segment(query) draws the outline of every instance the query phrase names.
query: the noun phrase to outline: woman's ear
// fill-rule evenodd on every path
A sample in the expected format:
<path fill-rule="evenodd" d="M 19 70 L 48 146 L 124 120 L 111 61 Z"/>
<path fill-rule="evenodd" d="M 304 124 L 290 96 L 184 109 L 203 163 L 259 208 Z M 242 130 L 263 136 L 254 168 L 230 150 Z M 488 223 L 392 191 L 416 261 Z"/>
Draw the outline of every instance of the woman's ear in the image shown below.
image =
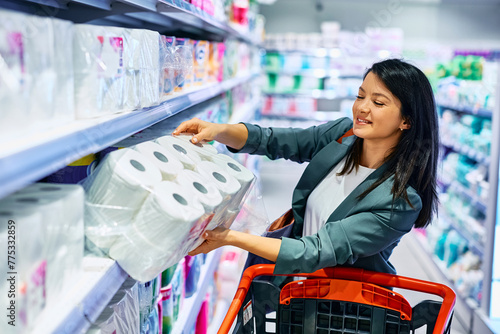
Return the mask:
<path fill-rule="evenodd" d="M 411 126 L 409 122 L 407 121 L 403 121 L 400 125 L 400 129 L 402 130 L 406 130 L 410 129 Z"/>

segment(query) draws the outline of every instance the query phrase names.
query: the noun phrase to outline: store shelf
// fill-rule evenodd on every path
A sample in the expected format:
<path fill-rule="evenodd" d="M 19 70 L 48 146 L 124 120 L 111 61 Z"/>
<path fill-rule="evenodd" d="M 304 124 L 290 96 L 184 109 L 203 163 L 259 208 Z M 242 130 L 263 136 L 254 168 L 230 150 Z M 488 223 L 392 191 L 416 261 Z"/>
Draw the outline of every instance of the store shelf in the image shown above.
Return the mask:
<path fill-rule="evenodd" d="M 229 90 L 258 76 L 258 74 L 249 74 L 175 96 L 158 106 L 113 115 L 96 119 L 74 121 L 69 125 L 34 135 L 26 135 L 18 140 L 14 140 L 0 145 L 0 182 L 2 186 L 0 190 L 0 198 L 5 196 L 60 169 L 74 161 L 89 154 L 97 152 L 121 140 L 158 122 Z"/>
<path fill-rule="evenodd" d="M 408 234 L 408 240 L 412 249 L 418 250 L 422 250 L 423 256 L 421 256 L 422 263 L 426 269 L 426 274 L 430 277 L 432 281 L 441 283 L 446 285 L 453 289 L 457 294 L 455 308 L 455 315 L 454 319 L 460 321 L 465 328 L 469 328 L 473 314 L 478 308 L 477 302 L 474 301 L 469 298 L 464 298 L 458 294 L 457 290 L 453 282 L 449 278 L 445 269 L 444 265 L 441 265 L 440 260 L 432 254 L 432 250 L 430 250 L 426 238 L 417 232 L 413 231 Z M 461 319 L 457 315 L 467 315 L 471 318 Z"/>
<path fill-rule="evenodd" d="M 481 108 L 474 108 L 467 106 L 452 106 L 448 104 L 444 103 L 440 103 L 438 100 L 438 106 L 443 109 L 447 109 L 472 115 L 485 118 L 491 119 L 492 117 L 492 111 L 487 109 Z"/>
<path fill-rule="evenodd" d="M 115 261 L 108 258 L 88 257 L 84 257 L 83 270 L 70 290 L 64 293 L 60 298 L 57 304 L 50 308 L 46 308 L 41 315 L 34 331 L 41 334 L 46 333 L 60 334 L 85 333 L 91 325 L 99 316 L 108 303 L 128 276 Z"/>
<path fill-rule="evenodd" d="M 489 165 L 491 160 L 490 156 L 485 154 L 486 153 L 479 152 L 473 148 L 448 141 L 442 141 L 441 144 L 445 147 L 450 149 L 458 153 L 466 156 L 474 160 L 479 163 L 486 165 Z"/>
<path fill-rule="evenodd" d="M 439 219 L 441 219 L 457 232 L 459 235 L 467 241 L 469 249 L 475 253 L 482 258 L 484 255 L 484 246 L 478 241 L 473 237 L 467 229 L 460 226 L 452 219 L 447 214 L 443 207 L 440 207 L 439 214 Z"/>
<path fill-rule="evenodd" d="M 192 4 L 182 0 L 60 0 L 25 0 L 21 1 L 11 0 L 3 0 L 0 7 L 35 14 L 43 14 L 68 20 L 78 23 L 92 23 L 97 24 L 125 26 L 137 28 L 156 30 L 165 33 L 174 33 L 179 32 L 193 34 L 208 39 L 217 39 L 222 40 L 228 37 L 238 39 L 251 44 L 257 45 L 261 42 L 248 33 L 216 19 Z"/>
<path fill-rule="evenodd" d="M 291 50 L 266 49 L 266 53 L 291 54 L 299 54 L 316 57 L 325 57 L 338 58 L 342 56 L 342 52 L 340 48 L 309 48 L 311 49 Z"/>
<path fill-rule="evenodd" d="M 286 70 L 285 69 L 279 70 L 268 70 L 270 69 L 264 71 L 264 73 L 269 74 L 281 75 L 300 76 L 313 77 L 321 79 L 322 78 L 330 78 L 330 77 L 338 79 L 357 79 L 362 80 L 362 76 L 358 75 L 343 75 L 337 70 L 313 69 Z"/>
<path fill-rule="evenodd" d="M 238 110 L 233 111 L 233 113 L 229 121 L 230 123 L 247 122 L 251 122 L 255 117 L 257 110 L 261 108 L 262 102 L 260 98 L 257 98 L 245 105 L 238 108 Z"/>
<path fill-rule="evenodd" d="M 355 99 L 355 96 L 347 95 L 340 95 L 334 91 L 328 91 L 317 89 L 312 90 L 308 91 L 284 92 L 274 92 L 268 91 L 262 92 L 266 95 L 272 96 L 295 97 L 305 97 L 317 99 L 325 99 L 329 100 L 338 99 Z"/>
<path fill-rule="evenodd" d="M 346 116 L 345 114 L 340 112 L 334 111 L 317 111 L 308 116 L 287 115 L 265 114 L 260 115 L 265 118 L 274 119 L 284 119 L 294 121 L 313 121 L 324 122 L 333 121 Z"/>
<path fill-rule="evenodd" d="M 221 248 L 219 248 L 207 254 L 206 262 L 201 268 L 201 270 L 196 293 L 192 296 L 185 299 L 182 308 L 179 312 L 179 317 L 175 323 L 171 334 L 187 334 L 192 328 L 195 323 L 202 303 L 205 298 L 209 286 L 213 280 L 213 276 L 219 262 L 222 252 Z"/>

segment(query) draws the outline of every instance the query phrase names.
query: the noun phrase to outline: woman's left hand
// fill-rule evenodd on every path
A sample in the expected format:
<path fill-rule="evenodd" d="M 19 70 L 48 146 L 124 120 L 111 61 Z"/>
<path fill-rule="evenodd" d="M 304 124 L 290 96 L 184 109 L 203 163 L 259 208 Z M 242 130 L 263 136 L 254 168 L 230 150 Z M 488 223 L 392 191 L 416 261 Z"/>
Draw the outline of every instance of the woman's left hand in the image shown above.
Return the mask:
<path fill-rule="evenodd" d="M 206 240 L 202 244 L 190 252 L 189 251 L 188 255 L 193 256 L 202 253 L 208 253 L 213 250 L 223 246 L 228 245 L 228 237 L 231 230 L 224 227 L 220 226 L 212 230 L 206 230 L 202 237 Z"/>

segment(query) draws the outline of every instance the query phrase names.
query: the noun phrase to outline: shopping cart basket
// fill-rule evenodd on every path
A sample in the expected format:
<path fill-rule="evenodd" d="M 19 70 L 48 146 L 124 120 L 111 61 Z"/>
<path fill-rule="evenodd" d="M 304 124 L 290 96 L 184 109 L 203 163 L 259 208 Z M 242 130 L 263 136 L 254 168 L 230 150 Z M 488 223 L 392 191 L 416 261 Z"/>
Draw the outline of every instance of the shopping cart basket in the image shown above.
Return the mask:
<path fill-rule="evenodd" d="M 389 334 L 394 333 L 413 333 L 426 324 L 426 334 L 449 333 L 456 296 L 453 290 L 445 285 L 396 275 L 367 271 L 362 269 L 337 267 L 319 270 L 313 273 L 305 273 L 289 275 L 276 275 L 306 278 L 289 282 L 281 288 L 268 281 L 253 279 L 259 276 L 273 276 L 274 265 L 268 264 L 250 266 L 244 271 L 238 289 L 218 332 L 220 334 L 228 333 L 232 327 L 235 334 L 254 333 L 258 334 L 271 333 L 289 334 L 315 333 L 320 334 L 365 333 Z M 443 301 L 423 300 L 413 307 L 401 294 L 394 292 L 388 288 L 400 288 L 440 296 Z"/>

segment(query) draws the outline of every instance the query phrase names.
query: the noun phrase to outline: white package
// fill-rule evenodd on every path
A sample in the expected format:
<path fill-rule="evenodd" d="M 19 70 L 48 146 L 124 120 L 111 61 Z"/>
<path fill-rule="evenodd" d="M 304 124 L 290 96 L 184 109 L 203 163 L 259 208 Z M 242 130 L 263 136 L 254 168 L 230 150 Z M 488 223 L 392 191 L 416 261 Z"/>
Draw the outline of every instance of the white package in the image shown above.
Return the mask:
<path fill-rule="evenodd" d="M 75 89 L 76 118 L 88 118 L 115 113 L 123 109 L 125 88 L 124 59 L 131 50 L 125 45 L 126 35 L 126 29 L 122 28 L 100 26 L 84 24 L 76 24 L 74 27 L 73 58 Z"/>
<path fill-rule="evenodd" d="M 26 62 L 25 55 L 26 51 L 24 45 L 26 42 L 26 28 L 24 24 L 24 19 L 26 15 L 15 12 L 0 10 L 0 102 L 2 106 L 0 129 L 0 138 L 9 139 L 20 134 L 19 129 L 23 126 L 29 125 L 28 113 L 30 88 L 30 80 L 25 70 Z"/>
<path fill-rule="evenodd" d="M 193 145 L 186 142 L 173 136 L 168 135 L 156 139 L 155 141 L 174 155 L 181 161 L 186 169 L 195 170 L 198 163 L 200 163 L 202 160 L 198 153 L 193 149 Z"/>
<path fill-rule="evenodd" d="M 180 251 L 186 248 L 185 243 L 191 229 L 199 223 L 205 212 L 203 207 L 192 193 L 173 182 L 164 181 L 155 187 L 135 217 L 131 228 L 126 235 L 113 244 L 110 250 L 110 254 L 130 276 L 139 281 L 143 282 L 152 280 L 162 271 L 179 261 L 187 253 Z"/>
<path fill-rule="evenodd" d="M 6 280 L 9 276 L 8 271 L 17 272 L 15 283 L 16 316 L 15 320 L 16 328 L 19 333 L 34 328 L 37 318 L 44 308 L 46 303 L 45 296 L 45 277 L 47 262 L 43 255 L 43 239 L 39 236 L 43 235 L 42 214 L 32 210 L 28 207 L 3 200 L 0 203 L 0 241 L 1 249 L 5 254 L 0 262 L 5 270 L 5 280 L 2 293 L 0 300 L 7 302 L 1 305 L 7 305 L 10 301 L 8 294 L 11 289 L 11 282 Z M 3 323 L 12 319 L 8 317 Z M 14 258 L 8 258 L 9 254 Z M 21 313 L 25 316 L 20 317 Z"/>
<path fill-rule="evenodd" d="M 58 228 L 59 239 L 65 244 L 66 255 L 60 261 L 57 265 L 63 268 L 64 273 L 62 277 L 63 284 L 59 287 L 60 291 L 70 288 L 76 276 L 81 271 L 84 252 L 84 219 L 83 215 L 84 207 L 84 192 L 82 187 L 78 185 L 68 184 L 59 184 L 35 183 L 17 192 L 14 196 L 27 195 L 32 195 L 36 197 L 56 201 L 62 201 L 61 221 Z"/>
<path fill-rule="evenodd" d="M 87 237 L 100 248 L 109 248 L 118 236 L 125 232 L 129 226 L 135 214 L 139 209 L 150 192 L 151 188 L 162 180 L 161 172 L 149 159 L 135 150 L 125 148 L 109 153 L 96 170 L 83 184 L 86 191 L 85 218 L 85 232 Z"/>
<path fill-rule="evenodd" d="M 223 154 L 218 154 L 211 159 L 216 165 L 220 166 L 230 175 L 237 179 L 241 186 L 240 194 L 245 195 L 252 185 L 255 179 L 255 175 L 248 169 L 232 158 L 227 155 Z M 237 200 L 241 202 L 243 199 L 243 197 Z"/>
<path fill-rule="evenodd" d="M 195 144 L 191 142 L 192 136 L 194 135 L 190 134 L 181 134 L 174 137 L 181 140 L 191 145 L 191 146 L 188 145 L 189 147 L 198 153 L 203 160 L 207 160 L 212 161 L 213 157 L 218 154 L 218 152 L 216 148 L 212 145 L 208 143 L 199 143 Z"/>
<path fill-rule="evenodd" d="M 174 180 L 180 172 L 184 170 L 183 164 L 179 161 L 177 156 L 174 155 L 169 151 L 163 147 L 156 143 L 151 141 L 147 141 L 136 145 L 131 148 L 139 152 L 148 158 L 158 167 L 162 174 L 163 180 Z"/>

